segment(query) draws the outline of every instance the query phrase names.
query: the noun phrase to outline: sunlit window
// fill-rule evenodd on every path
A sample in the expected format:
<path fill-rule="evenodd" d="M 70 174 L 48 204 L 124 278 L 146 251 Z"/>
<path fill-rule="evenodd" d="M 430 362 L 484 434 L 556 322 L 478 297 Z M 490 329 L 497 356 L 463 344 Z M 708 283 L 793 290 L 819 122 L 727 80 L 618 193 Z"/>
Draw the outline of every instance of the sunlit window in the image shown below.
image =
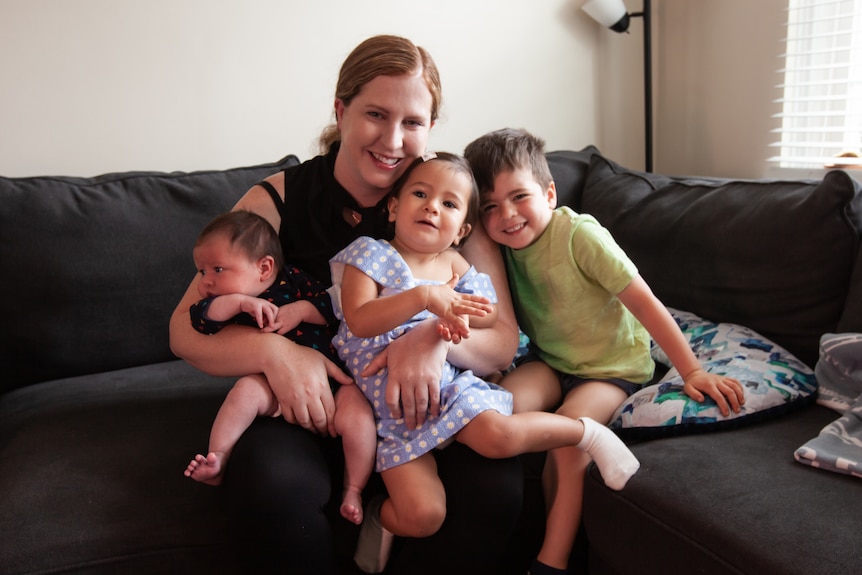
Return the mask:
<path fill-rule="evenodd" d="M 777 132 L 781 138 L 773 144 L 778 154 L 770 160 L 785 168 L 812 168 L 858 166 L 862 163 L 862 59 L 862 0 L 789 0 L 784 66 L 780 71 L 782 78 L 781 127 Z"/>

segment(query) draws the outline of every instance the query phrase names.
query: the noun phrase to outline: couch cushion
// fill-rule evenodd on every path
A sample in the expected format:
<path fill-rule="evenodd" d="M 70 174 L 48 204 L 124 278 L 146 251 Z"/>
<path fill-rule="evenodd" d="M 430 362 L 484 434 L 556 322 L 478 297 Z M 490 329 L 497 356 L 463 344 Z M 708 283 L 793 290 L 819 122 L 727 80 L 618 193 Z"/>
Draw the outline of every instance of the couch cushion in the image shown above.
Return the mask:
<path fill-rule="evenodd" d="M 206 449 L 210 425 L 233 379 L 209 377 L 181 361 L 176 361 L 31 385 L 0 395 L 0 571 L 7 573 L 134 573 L 200 572 L 203 568 L 221 574 L 231 570 L 230 540 L 221 489 L 203 485 L 183 476 L 183 471 L 194 454 Z"/>
<path fill-rule="evenodd" d="M 548 152 L 546 158 L 555 184 L 559 205 L 567 205 L 576 211 L 580 209 L 584 187 L 592 156 L 600 153 L 595 146 L 590 145 L 579 151 L 563 150 Z"/>
<path fill-rule="evenodd" d="M 683 309 L 714 321 L 735 323 L 749 327 L 780 344 L 812 367 L 816 362 L 820 335 L 836 330 L 848 292 L 862 228 L 862 198 L 859 184 L 843 171 L 829 171 L 822 181 L 735 180 L 673 178 L 628 170 L 599 155 L 593 155 L 583 194 L 582 211 L 594 215 L 613 235 L 630 256 L 658 297 L 668 306 Z"/>
<path fill-rule="evenodd" d="M 816 399 L 817 383 L 813 370 L 776 344 L 744 326 L 707 321 L 691 313 L 670 309 L 694 352 L 706 371 L 735 378 L 742 384 L 746 400 L 739 413 L 721 414 L 716 403 L 708 397 L 700 404 L 683 393 L 683 381 L 676 369 L 671 369 L 658 382 L 635 393 L 622 404 L 611 419 L 610 427 L 626 440 L 668 436 L 683 433 L 711 431 L 736 427 L 779 415 L 811 403 Z M 655 360 L 670 368 L 671 363 L 662 349 L 654 345 L 652 353 Z"/>
<path fill-rule="evenodd" d="M 584 520 L 590 545 L 590 562 L 604 565 L 590 573 L 636 573 L 644 575 L 675 573 L 777 575 L 828 575 L 858 572 L 862 561 L 862 549 L 859 545 L 859 511 L 862 505 L 862 483 L 858 478 L 818 471 L 795 462 L 793 451 L 835 417 L 835 413 L 816 404 L 793 413 L 743 428 L 713 433 L 681 436 L 639 443 L 629 446 L 642 465 L 621 492 L 603 486 L 598 470 L 592 467 L 585 483 Z M 620 552 L 621 542 L 625 542 L 625 552 Z"/>
<path fill-rule="evenodd" d="M 162 361 L 173 358 L 168 345 L 168 317 L 195 273 L 190 249 L 199 231 L 213 216 L 229 209 L 253 183 L 299 160 L 289 155 L 279 162 L 235 169 L 186 173 L 135 172 L 110 174 L 91 178 L 38 177 L 0 179 L 0 266 L 4 278 L 0 286 L 0 363 L 4 367 L 0 381 L 0 392 L 29 383 Z"/>

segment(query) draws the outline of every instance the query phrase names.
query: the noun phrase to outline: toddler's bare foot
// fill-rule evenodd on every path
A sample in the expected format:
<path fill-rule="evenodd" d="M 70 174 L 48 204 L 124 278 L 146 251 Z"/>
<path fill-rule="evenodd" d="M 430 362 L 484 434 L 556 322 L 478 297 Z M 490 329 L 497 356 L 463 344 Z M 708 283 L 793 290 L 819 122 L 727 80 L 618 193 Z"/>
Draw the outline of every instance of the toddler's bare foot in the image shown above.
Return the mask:
<path fill-rule="evenodd" d="M 219 485 L 222 480 L 222 455 L 211 451 L 206 457 L 200 454 L 196 455 L 194 459 L 189 464 L 184 472 L 185 476 L 209 485 Z"/>
<path fill-rule="evenodd" d="M 340 509 L 341 515 L 346 519 L 357 525 L 361 524 L 363 519 L 363 510 L 361 496 L 361 492 L 355 488 L 349 487 L 343 491 L 343 500 Z"/>

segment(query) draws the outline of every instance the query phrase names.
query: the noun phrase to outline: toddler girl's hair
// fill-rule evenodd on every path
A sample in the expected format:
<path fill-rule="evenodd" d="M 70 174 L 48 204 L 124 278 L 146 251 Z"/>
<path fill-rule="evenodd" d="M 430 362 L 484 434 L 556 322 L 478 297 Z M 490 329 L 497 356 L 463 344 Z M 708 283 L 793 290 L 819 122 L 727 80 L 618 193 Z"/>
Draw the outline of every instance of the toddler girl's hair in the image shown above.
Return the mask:
<path fill-rule="evenodd" d="M 284 261 L 281 245 L 277 232 L 267 220 L 258 214 L 244 210 L 238 210 L 221 214 L 212 220 L 200 233 L 195 243 L 196 248 L 213 236 L 220 235 L 227 237 L 232 246 L 237 247 L 243 251 L 251 261 L 256 261 L 265 256 L 272 256 L 275 261 L 276 269 L 282 269 Z"/>
<path fill-rule="evenodd" d="M 393 197 L 398 197 L 414 169 L 425 162 L 440 161 L 447 163 L 452 172 L 463 174 L 468 178 L 471 188 L 465 219 L 465 223 L 470 224 L 471 229 L 477 224 L 479 213 L 479 197 L 478 188 L 470 165 L 464 157 L 446 152 L 429 152 L 413 161 L 395 183 L 390 193 Z M 470 233 L 461 240 L 466 240 Z"/>
<path fill-rule="evenodd" d="M 544 151 L 545 141 L 522 129 L 505 128 L 483 135 L 466 146 L 464 154 L 471 166 L 480 192 L 485 193 L 493 190 L 495 179 L 501 172 L 529 168 L 533 178 L 545 191 L 553 180 Z"/>

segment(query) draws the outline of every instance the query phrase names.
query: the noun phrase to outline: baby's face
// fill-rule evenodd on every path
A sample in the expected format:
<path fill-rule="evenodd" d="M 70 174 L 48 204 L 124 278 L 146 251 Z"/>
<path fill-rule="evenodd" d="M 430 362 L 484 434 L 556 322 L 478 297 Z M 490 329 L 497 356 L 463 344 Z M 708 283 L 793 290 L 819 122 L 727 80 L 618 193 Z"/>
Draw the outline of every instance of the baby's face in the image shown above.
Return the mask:
<path fill-rule="evenodd" d="M 487 233 L 494 241 L 514 249 L 523 249 L 534 243 L 542 234 L 550 221 L 552 212 L 556 205 L 556 196 L 553 184 L 546 190 L 534 179 L 531 171 L 525 167 L 515 170 L 502 172 L 495 177 L 493 191 L 483 194 L 480 211 L 483 224 Z"/>
<path fill-rule="evenodd" d="M 260 271 L 257 265 L 241 250 L 234 247 L 226 236 L 218 234 L 207 239 L 193 250 L 194 262 L 199 274 L 198 291 L 201 297 L 210 297 L 236 293 L 255 296 L 262 292 Z"/>

